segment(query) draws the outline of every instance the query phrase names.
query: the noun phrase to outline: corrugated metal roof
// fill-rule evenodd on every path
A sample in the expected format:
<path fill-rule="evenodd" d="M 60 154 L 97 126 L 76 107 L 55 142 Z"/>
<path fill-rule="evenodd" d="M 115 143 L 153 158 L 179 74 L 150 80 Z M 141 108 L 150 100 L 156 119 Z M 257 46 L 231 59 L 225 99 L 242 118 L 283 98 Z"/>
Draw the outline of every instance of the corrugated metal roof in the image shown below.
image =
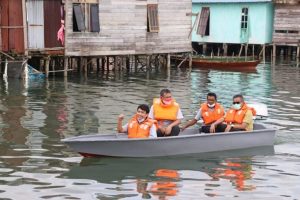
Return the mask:
<path fill-rule="evenodd" d="M 193 3 L 242 3 L 257 2 L 272 2 L 272 0 L 192 0 Z"/>

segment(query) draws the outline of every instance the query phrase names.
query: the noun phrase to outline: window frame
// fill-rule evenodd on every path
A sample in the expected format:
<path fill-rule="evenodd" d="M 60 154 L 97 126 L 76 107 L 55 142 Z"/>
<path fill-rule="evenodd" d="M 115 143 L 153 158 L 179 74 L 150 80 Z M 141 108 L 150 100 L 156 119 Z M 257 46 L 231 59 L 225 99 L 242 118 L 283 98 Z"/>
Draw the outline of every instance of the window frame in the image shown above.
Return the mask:
<path fill-rule="evenodd" d="M 156 33 L 158 33 L 160 29 L 159 24 L 158 6 L 158 4 L 147 4 L 147 32 Z"/>
<path fill-rule="evenodd" d="M 201 37 L 205 36 L 209 36 L 210 34 L 210 7 L 209 7 L 206 6 L 201 8 L 201 11 L 198 23 L 198 28 L 197 26 L 196 34 L 203 36 Z"/>
<path fill-rule="evenodd" d="M 72 6 L 73 14 L 73 32 L 85 33 L 100 32 L 100 28 L 99 9 L 99 3 L 96 1 L 83 2 L 81 1 L 75 1 L 77 2 L 73 2 Z M 95 6 L 96 4 L 98 8 L 95 16 L 95 20 L 92 14 L 92 7 Z M 75 8 L 76 6 L 80 6 L 81 10 L 81 12 L 77 9 L 79 8 Z M 83 21 L 83 22 L 84 23 L 78 26 L 78 23 L 81 23 L 80 21 Z M 94 23 L 93 22 L 99 23 L 98 24 L 98 25 Z M 82 15 L 83 16 L 78 16 L 78 15 Z M 79 22 L 77 21 L 78 20 L 79 20 Z"/>
<path fill-rule="evenodd" d="M 247 30 L 249 26 L 249 9 L 248 7 L 244 7 L 242 8 L 241 17 L 241 29 L 243 30 Z"/>

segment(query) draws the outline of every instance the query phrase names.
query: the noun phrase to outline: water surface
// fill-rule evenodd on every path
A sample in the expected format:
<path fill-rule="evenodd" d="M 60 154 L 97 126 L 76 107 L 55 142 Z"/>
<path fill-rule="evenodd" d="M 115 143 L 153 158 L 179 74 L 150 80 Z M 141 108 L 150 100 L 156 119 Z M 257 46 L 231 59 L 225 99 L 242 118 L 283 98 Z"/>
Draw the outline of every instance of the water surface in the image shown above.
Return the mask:
<path fill-rule="evenodd" d="M 255 72 L 231 72 L 214 70 L 186 69 L 174 69 L 169 72 L 163 70 L 146 72 L 107 72 L 100 74 L 92 74 L 88 78 L 75 76 L 65 78 L 51 77 L 47 80 L 32 79 L 27 81 L 11 79 L 0 81 L 0 198 L 8 199 L 73 199 L 224 199 L 236 197 L 240 199 L 299 199 L 300 179 L 299 167 L 300 163 L 300 69 L 293 64 L 272 66 L 260 64 Z M 162 88 L 170 88 L 176 100 L 181 106 L 186 121 L 193 118 L 201 102 L 205 101 L 207 92 L 212 91 L 217 93 L 219 101 L 228 109 L 234 94 L 242 93 L 247 101 L 264 103 L 268 105 L 270 117 L 263 123 L 278 129 L 274 148 L 260 148 L 238 151 L 177 157 L 142 159 L 120 158 L 84 159 L 61 142 L 62 138 L 78 135 L 100 133 L 115 133 L 117 116 L 121 113 L 126 114 L 125 121 L 130 119 L 139 103 L 151 104 Z"/>

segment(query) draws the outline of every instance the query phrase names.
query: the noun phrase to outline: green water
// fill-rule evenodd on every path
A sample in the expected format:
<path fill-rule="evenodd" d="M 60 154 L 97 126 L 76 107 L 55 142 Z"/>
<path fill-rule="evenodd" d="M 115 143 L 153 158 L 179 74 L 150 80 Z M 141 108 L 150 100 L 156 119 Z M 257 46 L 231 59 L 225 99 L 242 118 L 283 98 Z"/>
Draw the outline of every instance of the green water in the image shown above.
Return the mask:
<path fill-rule="evenodd" d="M 300 172 L 300 69 L 293 64 L 273 66 L 260 64 L 255 72 L 231 72 L 212 70 L 202 70 L 174 69 L 169 72 L 162 70 L 149 72 L 112 72 L 100 74 L 93 74 L 86 78 L 74 75 L 65 79 L 51 76 L 48 80 L 30 80 L 26 81 L 11 79 L 0 81 L 0 198 L 7 199 L 139 199 L 147 198 L 156 199 L 226 199 L 236 197 L 240 199 L 299 199 Z M 217 93 L 219 101 L 229 108 L 233 94 L 240 93 L 244 94 L 247 101 L 264 103 L 268 105 L 270 117 L 263 123 L 278 129 L 274 148 L 266 148 L 190 156 L 163 158 L 141 159 L 120 158 L 84 159 L 60 141 L 63 138 L 78 135 L 100 133 L 115 133 L 117 116 L 122 112 L 126 115 L 125 120 L 129 119 L 135 111 L 137 105 L 143 103 L 151 104 L 153 98 L 157 97 L 161 88 L 170 88 L 181 107 L 185 118 L 183 122 L 193 118 L 201 102 L 205 101 L 206 93 L 212 91 Z M 162 168 L 168 171 L 169 175 L 160 175 Z"/>

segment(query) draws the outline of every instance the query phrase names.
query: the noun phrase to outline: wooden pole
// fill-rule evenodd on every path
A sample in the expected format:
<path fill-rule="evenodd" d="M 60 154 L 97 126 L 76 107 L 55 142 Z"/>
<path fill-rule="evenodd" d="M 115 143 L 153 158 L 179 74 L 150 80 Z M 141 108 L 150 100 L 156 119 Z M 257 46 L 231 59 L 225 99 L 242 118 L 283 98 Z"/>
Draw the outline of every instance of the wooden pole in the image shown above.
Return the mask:
<path fill-rule="evenodd" d="M 242 52 L 243 46 L 243 45 L 242 43 L 239 51 L 238 57 L 240 57 Z"/>
<path fill-rule="evenodd" d="M 290 60 L 292 53 L 292 47 L 290 45 L 288 48 L 288 57 Z"/>
<path fill-rule="evenodd" d="M 96 64 L 97 68 L 96 66 L 97 70 L 97 73 L 99 73 L 100 69 L 100 63 L 101 59 L 100 58 L 96 58 Z"/>
<path fill-rule="evenodd" d="M 171 66 L 170 59 L 170 54 L 167 54 L 167 67 L 169 70 Z"/>
<path fill-rule="evenodd" d="M 276 44 L 273 44 L 273 58 L 272 56 L 273 62 L 271 63 L 275 64 L 276 62 Z"/>
<path fill-rule="evenodd" d="M 248 42 L 245 47 L 245 59 L 247 59 L 248 53 Z"/>
<path fill-rule="evenodd" d="M 50 59 L 48 56 L 45 61 L 45 75 L 47 79 L 49 76 L 49 69 Z"/>
<path fill-rule="evenodd" d="M 106 57 L 106 61 L 107 71 L 111 70 L 109 69 L 110 63 L 109 64 L 110 57 L 109 56 Z"/>
<path fill-rule="evenodd" d="M 150 60 L 151 56 L 149 55 L 147 55 L 146 58 L 146 67 L 147 71 L 150 71 L 151 65 Z"/>
<path fill-rule="evenodd" d="M 83 71 L 85 76 L 87 76 L 87 67 L 88 63 L 87 62 L 87 58 L 83 58 L 84 61 L 83 66 Z"/>
<path fill-rule="evenodd" d="M 228 45 L 225 43 L 223 44 L 224 56 L 227 56 L 228 54 Z"/>
<path fill-rule="evenodd" d="M 297 51 L 296 55 L 297 59 L 299 58 L 300 54 L 300 46 L 297 46 Z"/>
<path fill-rule="evenodd" d="M 53 71 L 55 71 L 55 58 L 52 58 L 50 64 L 51 62 L 51 70 Z M 54 72 L 54 73 L 55 73 L 56 72 Z M 53 74 L 53 76 L 54 76 L 54 75 Z"/>
<path fill-rule="evenodd" d="M 126 58 L 126 66 L 125 67 L 127 71 L 130 71 L 130 56 L 126 56 L 125 60 Z"/>
<path fill-rule="evenodd" d="M 266 47 L 264 43 L 263 48 L 263 60 L 264 64 L 266 60 L 265 57 L 266 59 L 266 54 L 265 47 Z"/>
<path fill-rule="evenodd" d="M 68 61 L 68 57 L 65 57 L 64 60 L 64 77 L 67 77 L 68 71 L 68 66 L 69 62 Z"/>
<path fill-rule="evenodd" d="M 134 61 L 135 65 L 134 63 L 135 71 L 136 73 L 138 70 L 138 58 L 137 60 L 138 56 L 139 55 L 134 55 Z"/>
<path fill-rule="evenodd" d="M 252 55 L 254 61 L 255 55 L 255 45 L 253 43 L 252 50 Z"/>
<path fill-rule="evenodd" d="M 192 53 L 193 52 L 189 53 L 189 68 L 193 67 L 192 66 Z"/>
<path fill-rule="evenodd" d="M 203 53 L 202 51 L 203 55 L 206 55 L 207 51 L 207 44 L 203 44 Z"/>

